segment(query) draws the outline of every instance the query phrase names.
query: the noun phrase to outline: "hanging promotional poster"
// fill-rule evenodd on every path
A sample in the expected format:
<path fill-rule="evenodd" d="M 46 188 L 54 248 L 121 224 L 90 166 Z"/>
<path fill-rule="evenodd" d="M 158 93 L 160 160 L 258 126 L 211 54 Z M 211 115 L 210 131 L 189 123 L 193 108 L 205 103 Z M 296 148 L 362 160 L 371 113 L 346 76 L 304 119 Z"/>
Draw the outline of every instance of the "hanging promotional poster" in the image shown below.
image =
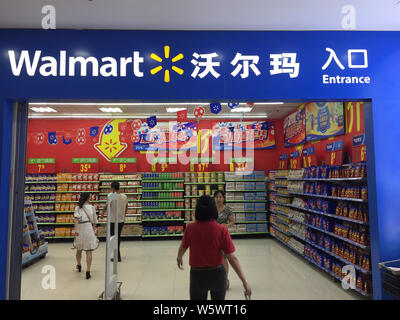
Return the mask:
<path fill-rule="evenodd" d="M 175 151 L 182 150 L 184 151 L 197 149 L 197 123 L 195 122 L 188 123 L 168 122 L 158 122 L 155 127 L 151 128 L 145 123 L 142 123 L 140 127 L 136 129 L 136 134 L 134 144 L 134 151 L 147 151 L 166 150 Z"/>
<path fill-rule="evenodd" d="M 305 105 L 303 104 L 293 113 L 288 116 L 284 119 L 284 147 L 290 147 L 305 143 L 306 134 L 305 119 Z"/>
<path fill-rule="evenodd" d="M 275 130 L 273 121 L 261 122 L 254 121 L 256 122 L 216 122 L 212 124 L 213 146 L 213 150 L 251 149 L 271 149 L 275 148 Z"/>
<path fill-rule="evenodd" d="M 339 135 L 344 134 L 344 123 L 343 102 L 318 102 L 314 103 L 306 103 L 306 140 L 307 142 L 331 137 Z"/>

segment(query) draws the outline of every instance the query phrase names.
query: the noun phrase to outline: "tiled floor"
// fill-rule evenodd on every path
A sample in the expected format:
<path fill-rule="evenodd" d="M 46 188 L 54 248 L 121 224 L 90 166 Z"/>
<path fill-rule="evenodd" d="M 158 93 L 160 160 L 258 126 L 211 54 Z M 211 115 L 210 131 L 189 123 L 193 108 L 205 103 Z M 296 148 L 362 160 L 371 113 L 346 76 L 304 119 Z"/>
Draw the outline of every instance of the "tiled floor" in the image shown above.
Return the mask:
<path fill-rule="evenodd" d="M 252 299 L 266 300 L 271 299 L 362 299 L 358 294 L 344 290 L 327 275 L 317 269 L 273 239 L 234 239 L 237 255 L 253 292 Z M 123 282 L 121 290 L 122 299 L 149 300 L 157 299 L 168 300 L 184 300 L 189 298 L 189 278 L 188 251 L 184 258 L 184 271 L 179 270 L 176 265 L 176 257 L 179 241 L 173 240 L 162 241 L 129 241 L 121 243 L 122 261 L 119 265 L 119 280 Z M 21 299 L 96 299 L 104 291 L 105 277 L 105 244 L 104 241 L 94 255 L 91 280 L 85 280 L 86 263 L 84 259 L 82 274 L 75 271 L 75 251 L 71 249 L 70 243 L 49 244 L 49 252 L 46 257 L 35 264 L 25 268 L 22 272 Z M 242 284 L 231 268 L 229 275 L 230 288 L 225 299 L 244 299 Z M 46 274 L 40 273 L 45 265 L 51 265 L 55 267 L 56 273 L 56 289 L 43 289 L 41 283 Z"/>

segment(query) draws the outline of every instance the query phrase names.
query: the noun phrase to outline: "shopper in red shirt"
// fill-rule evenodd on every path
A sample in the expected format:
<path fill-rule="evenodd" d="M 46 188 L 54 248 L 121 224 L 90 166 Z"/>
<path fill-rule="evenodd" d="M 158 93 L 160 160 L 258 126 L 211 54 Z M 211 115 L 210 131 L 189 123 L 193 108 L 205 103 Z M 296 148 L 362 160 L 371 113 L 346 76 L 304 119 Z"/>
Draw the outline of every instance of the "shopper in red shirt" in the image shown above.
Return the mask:
<path fill-rule="evenodd" d="M 196 221 L 187 225 L 178 253 L 177 260 L 178 267 L 183 270 L 183 263 L 182 258 L 187 249 L 190 248 L 189 265 L 191 266 L 190 275 L 190 296 L 191 300 L 206 300 L 208 292 L 210 290 L 212 300 L 224 300 L 226 292 L 226 272 L 223 263 L 223 257 L 222 252 L 224 252 L 231 265 L 243 283 L 246 295 L 251 296 L 251 289 L 246 280 L 242 270 L 238 259 L 234 254 L 235 248 L 233 244 L 229 233 L 226 227 L 217 223 L 218 213 L 214 199 L 208 196 L 201 196 L 196 206 L 195 217 Z"/>

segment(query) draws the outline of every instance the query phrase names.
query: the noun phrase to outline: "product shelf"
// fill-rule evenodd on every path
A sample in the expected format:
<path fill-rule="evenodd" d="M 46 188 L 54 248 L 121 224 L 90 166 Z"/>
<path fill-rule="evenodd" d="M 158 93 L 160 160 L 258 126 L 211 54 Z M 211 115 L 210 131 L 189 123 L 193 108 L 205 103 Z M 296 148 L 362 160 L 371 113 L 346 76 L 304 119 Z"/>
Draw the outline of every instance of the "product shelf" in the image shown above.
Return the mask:
<path fill-rule="evenodd" d="M 73 213 L 76 211 L 37 211 L 36 214 L 43 214 L 58 213 Z"/>
<path fill-rule="evenodd" d="M 285 232 L 278 226 L 273 222 L 271 221 L 270 223 L 272 224 L 274 228 L 278 230 L 280 232 L 288 236 L 289 236 L 289 234 Z"/>
<path fill-rule="evenodd" d="M 40 246 L 35 254 L 31 254 L 30 252 L 23 253 L 22 256 L 22 266 L 24 266 L 28 264 L 30 262 L 38 258 L 47 254 L 48 250 L 48 244 L 46 243 L 41 246 Z"/>
<path fill-rule="evenodd" d="M 275 196 L 284 197 L 289 197 L 289 198 L 294 196 L 292 195 L 283 194 L 275 193 Z"/>
<path fill-rule="evenodd" d="M 287 217 L 288 217 L 290 216 L 286 213 L 276 210 L 272 211 L 274 210 L 270 210 L 271 213 L 279 214 L 283 215 Z"/>
<path fill-rule="evenodd" d="M 279 219 L 279 217 L 272 215 L 270 215 L 276 218 L 274 219 L 276 219 L 278 223 L 285 225 L 289 227 L 289 224 Z M 271 220 L 270 222 L 272 222 Z"/>
<path fill-rule="evenodd" d="M 240 190 L 237 189 L 233 190 L 225 190 L 225 192 L 265 192 L 268 191 L 264 189 L 254 190 Z"/>
<path fill-rule="evenodd" d="M 226 200 L 226 203 L 242 203 L 240 202 L 247 203 L 253 203 L 251 202 L 258 203 L 262 203 L 267 201 L 265 200 Z"/>
<path fill-rule="evenodd" d="M 184 221 L 183 217 L 178 219 L 144 219 L 141 221 L 146 222 L 173 222 Z"/>
<path fill-rule="evenodd" d="M 348 198 L 336 197 L 328 196 L 313 194 L 301 193 L 293 192 L 289 191 L 289 193 L 296 195 L 306 196 L 322 198 L 332 199 L 346 201 L 362 202 L 363 203 L 368 202 L 368 200 L 359 199 L 353 198 Z"/>
<path fill-rule="evenodd" d="M 367 181 L 367 178 L 365 177 L 355 177 L 353 178 L 289 178 L 286 180 L 291 181 L 315 181 L 334 182 L 344 182 L 348 181 L 349 182 L 358 182 L 358 181 L 362 182 Z"/>
<path fill-rule="evenodd" d="M 160 180 L 154 179 L 150 179 L 152 180 L 142 180 L 142 183 L 148 183 L 146 182 L 152 183 L 157 182 L 161 183 L 166 182 L 184 182 L 184 179 L 158 179 Z"/>
<path fill-rule="evenodd" d="M 142 235 L 143 238 L 150 238 L 165 237 L 181 237 L 184 235 L 182 234 L 169 234 L 165 235 Z"/>
<path fill-rule="evenodd" d="M 25 194 L 53 194 L 57 193 L 61 194 L 68 193 L 80 193 L 85 192 L 94 193 L 98 193 L 101 191 L 97 191 L 87 190 L 89 191 L 84 190 L 82 191 L 25 191 Z"/>
<path fill-rule="evenodd" d="M 186 211 L 187 209 L 171 208 L 163 208 L 151 209 L 147 209 L 143 208 L 142 211 L 143 212 L 157 211 L 158 212 L 171 212 L 182 211 Z"/>
<path fill-rule="evenodd" d="M 129 185 L 127 186 L 120 186 L 120 189 L 131 188 L 142 188 L 142 186 L 140 185 L 136 185 L 132 186 L 134 185 L 130 186 Z M 111 186 L 99 186 L 99 189 L 111 189 Z"/>
<path fill-rule="evenodd" d="M 142 188 L 142 193 L 145 192 L 183 192 L 186 190 L 182 189 L 171 190 L 165 189 L 148 189 Z"/>
<path fill-rule="evenodd" d="M 259 220 L 261 221 L 254 220 L 256 221 L 252 220 L 254 221 L 235 221 L 235 224 L 249 224 L 268 223 L 268 221 L 264 220 Z"/>
<path fill-rule="evenodd" d="M 226 184 L 225 180 L 224 182 L 185 182 L 185 185 L 219 185 Z"/>
<path fill-rule="evenodd" d="M 110 182 L 119 181 L 117 182 L 122 181 L 142 181 L 142 179 L 121 179 L 115 178 L 117 179 L 106 179 L 102 180 L 104 179 L 99 180 L 99 182 Z"/>
<path fill-rule="evenodd" d="M 74 223 L 62 223 L 58 222 L 50 223 L 44 223 L 38 222 L 37 224 L 38 226 L 53 225 L 74 225 Z"/>
<path fill-rule="evenodd" d="M 183 202 L 184 200 L 184 198 L 165 199 L 159 199 L 147 198 L 143 198 L 139 200 L 134 200 L 137 202 L 172 202 L 176 201 L 179 202 Z"/>
<path fill-rule="evenodd" d="M 361 221 L 339 216 L 337 215 L 325 213 L 315 210 L 304 208 L 299 207 L 291 205 L 285 204 L 279 204 L 281 205 L 296 209 L 297 209 L 321 215 L 337 219 L 350 222 L 359 224 L 364 225 L 369 225 L 369 223 L 367 222 Z"/>
<path fill-rule="evenodd" d="M 268 213 L 268 211 L 266 210 L 257 210 L 253 211 L 232 211 L 232 213 Z"/>
<path fill-rule="evenodd" d="M 82 184 L 95 183 L 99 183 L 99 181 L 30 181 L 26 181 L 25 184 Z"/>
<path fill-rule="evenodd" d="M 230 233 L 230 235 L 266 235 L 270 233 L 268 232 L 238 232 L 240 233 L 234 232 L 236 233 Z"/>
<path fill-rule="evenodd" d="M 265 179 L 241 179 L 239 180 L 225 180 L 225 182 L 265 182 Z"/>

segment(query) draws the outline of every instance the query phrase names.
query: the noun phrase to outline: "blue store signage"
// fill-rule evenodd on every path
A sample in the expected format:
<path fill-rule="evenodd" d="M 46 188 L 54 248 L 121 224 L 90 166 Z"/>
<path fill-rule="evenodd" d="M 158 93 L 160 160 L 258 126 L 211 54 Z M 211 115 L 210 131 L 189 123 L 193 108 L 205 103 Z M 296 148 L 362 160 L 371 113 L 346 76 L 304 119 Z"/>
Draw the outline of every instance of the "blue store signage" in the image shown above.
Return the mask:
<path fill-rule="evenodd" d="M 353 32 L 349 31 L 307 32 L 233 32 L 152 31 L 4 30 L 0 31 L 0 72 L 1 170 L 0 193 L 2 208 L 0 219 L 0 287 L 5 288 L 10 186 L 10 161 L 12 134 L 12 102 L 73 100 L 102 101 L 130 100 L 146 102 L 189 101 L 217 103 L 226 102 L 291 101 L 314 102 L 367 100 L 365 111 L 367 158 L 376 160 L 368 163 L 368 195 L 370 211 L 371 248 L 375 298 L 381 298 L 381 286 L 378 262 L 400 258 L 400 219 L 399 213 L 400 167 L 393 159 L 399 159 L 400 113 L 400 32 Z M 328 116 L 322 110 L 318 117 L 322 128 Z M 4 292 L 0 289 L 0 298 L 4 298 Z"/>

